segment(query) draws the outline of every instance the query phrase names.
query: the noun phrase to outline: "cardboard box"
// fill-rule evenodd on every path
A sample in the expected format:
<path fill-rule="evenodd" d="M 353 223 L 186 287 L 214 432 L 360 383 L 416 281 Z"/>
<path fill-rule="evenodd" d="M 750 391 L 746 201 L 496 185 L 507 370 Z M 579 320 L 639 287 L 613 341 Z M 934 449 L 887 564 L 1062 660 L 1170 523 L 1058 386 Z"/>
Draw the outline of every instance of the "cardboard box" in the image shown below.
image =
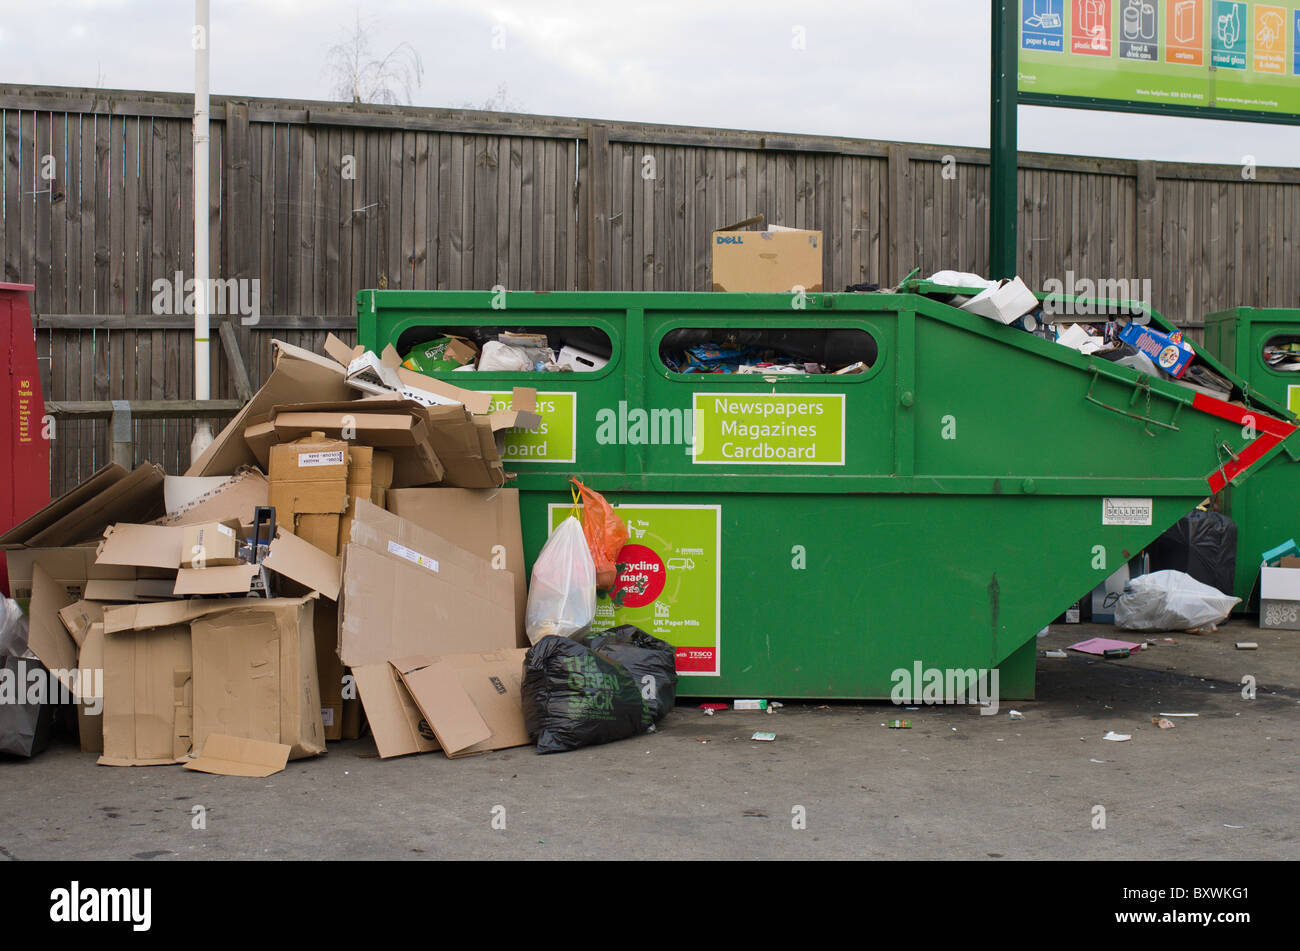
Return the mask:
<path fill-rule="evenodd" d="M 1300 630 L 1300 568 L 1282 567 L 1270 567 L 1265 565 L 1261 567 L 1260 589 L 1259 628 L 1266 629 Z"/>
<path fill-rule="evenodd" d="M 243 539 L 243 532 L 239 518 L 221 522 L 205 522 L 182 527 L 182 536 L 180 568 L 203 570 L 231 566 L 239 564 L 239 547 Z"/>
<path fill-rule="evenodd" d="M 478 347 L 473 341 L 457 336 L 445 336 L 417 346 L 410 351 L 401 364 L 407 369 L 424 374 L 453 370 L 460 366 L 474 363 L 478 356 Z"/>
<path fill-rule="evenodd" d="M 277 523 L 286 525 L 296 535 L 331 555 L 337 555 L 339 519 L 347 509 L 347 443 L 316 433 L 295 441 L 275 445 L 270 452 L 270 479 L 269 502 L 276 510 Z"/>
<path fill-rule="evenodd" d="M 375 450 L 371 447 L 353 445 L 349 450 L 347 486 L 348 510 L 341 516 L 337 551 L 342 551 L 350 536 L 350 527 L 355 514 L 355 499 L 364 498 L 377 506 L 384 507 L 387 493 L 392 485 L 394 473 L 394 460 L 390 453 Z"/>
<path fill-rule="evenodd" d="M 444 469 L 434 445 L 426 417 L 419 405 L 403 399 L 372 398 L 333 404 L 307 404 L 276 408 L 270 421 L 278 438 L 283 442 L 317 432 L 339 440 L 347 433 L 346 443 L 383 449 L 393 455 L 393 485 L 414 486 L 436 483 L 443 478 Z M 465 417 L 464 406 L 448 406 L 438 408 Z M 272 447 L 272 468 L 278 447 Z"/>
<path fill-rule="evenodd" d="M 805 230 L 734 231 L 724 230 L 712 233 L 713 290 L 731 292 L 787 293 L 797 286 L 809 292 L 820 292 L 823 288 L 823 249 L 821 232 Z"/>
<path fill-rule="evenodd" d="M 250 420 L 266 416 L 275 405 L 306 401 L 334 401 L 347 399 L 351 391 L 345 381 L 343 368 L 333 360 L 277 340 L 272 340 L 277 360 L 271 374 L 253 397 L 216 437 L 213 442 L 186 472 L 186 476 L 231 475 L 242 466 L 255 464 L 257 460 L 244 439 L 244 431 Z"/>
<path fill-rule="evenodd" d="M 14 549 L 7 552 L 7 567 L 12 597 L 23 604 L 31 597 L 34 567 L 37 563 L 74 596 L 84 596 L 89 583 L 94 580 L 113 581 L 134 581 L 136 570 L 131 567 L 96 565 L 97 546 L 93 544 L 67 548 L 37 549 Z"/>
<path fill-rule="evenodd" d="M 119 766 L 165 765 L 180 762 L 190 751 L 192 739 L 193 690 L 190 627 L 184 623 L 166 624 L 142 630 L 115 628 L 110 619 L 118 611 L 136 611 L 135 606 L 106 610 L 103 646 L 103 752 L 98 761 L 100 765 Z"/>
<path fill-rule="evenodd" d="M 188 646 L 192 640 L 192 740 L 200 751 L 208 734 L 215 733 L 291 746 L 291 760 L 325 752 L 313 624 L 314 596 L 304 598 L 187 600 L 109 608 L 105 613 L 106 647 L 123 632 L 146 633 L 160 629 L 185 632 Z M 106 698 L 113 700 L 112 659 L 106 656 Z M 108 746 L 108 710 L 106 706 L 105 741 Z"/>
<path fill-rule="evenodd" d="M 318 592 L 332 601 L 337 599 L 340 582 L 340 561 L 279 525 L 263 563 L 266 568 L 300 586 L 298 593 Z M 220 595 L 249 595 L 259 568 L 255 563 L 225 567 L 197 569 L 181 569 L 177 574 L 172 594 L 176 596 L 193 595 L 215 596 Z"/>
<path fill-rule="evenodd" d="M 322 600 L 317 603 L 313 620 L 319 687 L 325 740 L 339 740 L 343 738 L 343 680 L 346 669 L 338 658 L 338 605 L 328 601 Z"/>
<path fill-rule="evenodd" d="M 495 569 L 508 571 L 513 575 L 516 646 L 526 648 L 529 642 L 524 631 L 526 600 L 526 579 L 518 489 L 475 490 L 444 487 L 391 490 L 387 495 L 386 508 L 392 513 L 438 535 L 489 562 Z"/>
<path fill-rule="evenodd" d="M 91 624 L 86 628 L 80 648 L 78 659 L 78 669 L 92 672 L 89 682 L 81 680 L 77 693 L 77 715 L 79 742 L 82 752 L 102 754 L 104 750 L 103 711 L 104 630 L 102 620 Z"/>
<path fill-rule="evenodd" d="M 987 288 L 961 306 L 962 310 L 991 319 L 1003 324 L 1010 324 L 1039 307 L 1039 302 L 1037 298 L 1020 277 L 1012 279 L 1004 279 Z"/>
<path fill-rule="evenodd" d="M 418 654 L 423 656 L 513 648 L 516 640 L 513 573 L 494 569 L 490 562 L 438 535 L 363 500 L 358 500 L 351 538 L 344 551 L 339 654 L 344 665 L 355 668 Z"/>
<path fill-rule="evenodd" d="M 1168 335 L 1152 327 L 1129 323 L 1122 328 L 1119 335 L 1121 340 L 1129 344 L 1145 354 L 1160 368 L 1175 378 L 1182 377 L 1195 355 L 1195 351 L 1190 345 L 1184 342 L 1180 332 Z"/>

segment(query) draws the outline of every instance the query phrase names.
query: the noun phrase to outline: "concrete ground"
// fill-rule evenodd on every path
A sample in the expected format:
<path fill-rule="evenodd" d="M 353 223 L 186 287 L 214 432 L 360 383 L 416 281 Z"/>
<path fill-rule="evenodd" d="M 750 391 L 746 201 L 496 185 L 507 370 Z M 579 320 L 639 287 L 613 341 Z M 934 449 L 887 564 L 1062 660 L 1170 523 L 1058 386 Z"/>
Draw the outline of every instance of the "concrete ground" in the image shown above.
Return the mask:
<path fill-rule="evenodd" d="M 369 739 L 333 744 L 323 759 L 290 763 L 286 771 L 264 780 L 211 776 L 169 767 L 104 769 L 65 740 L 32 761 L 0 761 L 0 858 L 21 859 L 709 858 L 714 859 L 1292 859 L 1300 857 L 1300 796 L 1296 796 L 1300 725 L 1300 632 L 1268 632 L 1234 621 L 1211 635 L 1157 635 L 1155 648 L 1114 662 L 1074 653 L 1063 659 L 1039 659 L 1038 700 L 1003 704 L 1000 714 L 984 718 L 963 707 L 902 711 L 887 703 L 790 704 L 775 713 L 725 711 L 709 718 L 686 700 L 665 720 L 659 733 L 566 754 L 539 756 L 527 747 L 449 762 L 440 753 L 380 762 Z M 1053 626 L 1039 647 L 1054 649 L 1097 634 L 1138 640 L 1107 626 Z M 1161 713 L 1198 713 L 1163 731 L 1150 722 Z M 1254 677 L 1256 698 L 1243 699 L 1242 677 Z M 1102 740 L 1108 729 L 1133 735 L 1128 743 Z M 910 718 L 911 730 L 888 729 L 887 719 Z M 204 808 L 207 829 L 193 829 L 195 806 Z M 776 732 L 776 742 L 752 742 L 755 730 Z M 1257 652 L 1234 650 L 1235 640 L 1257 640 Z M 1105 829 L 1094 829 L 1097 805 L 1105 808 Z M 807 828 L 792 828 L 802 806 Z"/>

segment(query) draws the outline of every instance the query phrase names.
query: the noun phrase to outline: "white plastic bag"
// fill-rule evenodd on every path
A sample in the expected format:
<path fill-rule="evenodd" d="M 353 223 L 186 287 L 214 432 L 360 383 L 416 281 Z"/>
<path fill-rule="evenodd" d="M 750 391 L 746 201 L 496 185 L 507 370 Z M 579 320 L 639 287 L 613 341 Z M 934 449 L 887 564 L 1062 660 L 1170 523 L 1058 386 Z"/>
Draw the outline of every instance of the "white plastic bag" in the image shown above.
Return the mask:
<path fill-rule="evenodd" d="M 1225 619 L 1240 599 L 1227 595 L 1179 571 L 1166 570 L 1138 576 L 1129 581 L 1115 606 L 1115 623 L 1120 628 L 1142 631 L 1182 631 L 1214 624 Z"/>
<path fill-rule="evenodd" d="M 488 341 L 483 346 L 478 368 L 480 372 L 525 372 L 533 370 L 534 364 L 526 350 L 495 341 Z"/>
<path fill-rule="evenodd" d="M 588 633 L 593 619 L 596 602 L 596 570 L 581 524 L 576 517 L 569 516 L 553 531 L 534 564 L 527 602 L 525 622 L 528 639 L 534 644 L 547 635 L 574 637 Z"/>

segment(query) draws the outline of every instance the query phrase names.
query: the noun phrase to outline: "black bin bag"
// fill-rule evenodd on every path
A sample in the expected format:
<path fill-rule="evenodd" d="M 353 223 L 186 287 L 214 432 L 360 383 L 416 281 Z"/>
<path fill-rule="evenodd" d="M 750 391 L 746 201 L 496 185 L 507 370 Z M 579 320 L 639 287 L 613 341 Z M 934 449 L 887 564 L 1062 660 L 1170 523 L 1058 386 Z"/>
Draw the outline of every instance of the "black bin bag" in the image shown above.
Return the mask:
<path fill-rule="evenodd" d="M 653 721 L 658 722 L 674 707 L 677 676 L 675 665 L 675 650 L 672 646 L 632 625 L 624 625 L 585 638 L 585 643 L 599 655 L 622 665 L 633 677 L 646 701 Z"/>
<path fill-rule="evenodd" d="M 635 679 L 625 667 L 602 656 L 584 644 L 566 637 L 547 635 L 526 652 L 521 693 L 526 730 L 540 753 L 560 752 L 627 738 L 644 731 L 652 724 L 648 706 Z"/>
<path fill-rule="evenodd" d="M 1227 594 L 1233 594 L 1237 548 L 1237 526 L 1231 518 L 1221 513 L 1196 509 L 1177 522 L 1148 547 L 1151 571 L 1168 570 L 1180 571 Z"/>
<path fill-rule="evenodd" d="M 56 706 L 50 702 L 26 702 L 27 687 L 34 677 L 41 679 L 48 690 L 52 680 L 41 663 L 27 649 L 28 630 L 27 619 L 15 601 L 0 596 L 0 753 L 21 757 L 31 757 L 41 752 L 48 746 L 54 729 Z"/>

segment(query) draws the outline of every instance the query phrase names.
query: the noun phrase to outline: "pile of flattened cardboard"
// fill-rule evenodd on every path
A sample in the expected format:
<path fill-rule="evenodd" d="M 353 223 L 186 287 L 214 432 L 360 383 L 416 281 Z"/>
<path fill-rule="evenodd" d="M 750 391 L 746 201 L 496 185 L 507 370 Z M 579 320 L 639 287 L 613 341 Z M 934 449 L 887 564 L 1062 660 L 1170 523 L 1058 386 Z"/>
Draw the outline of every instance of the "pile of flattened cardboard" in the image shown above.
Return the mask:
<path fill-rule="evenodd" d="M 75 695 L 82 748 L 112 766 L 182 764 L 185 768 L 232 775 L 268 776 L 295 759 L 323 754 L 328 740 L 357 738 L 368 725 L 382 758 L 441 749 L 450 758 L 528 743 L 520 703 L 524 634 L 525 581 L 517 490 L 507 488 L 500 443 L 506 429 L 537 427 L 534 392 L 517 388 L 511 410 L 489 412 L 491 398 L 404 369 L 390 347 L 381 355 L 349 348 L 332 335 L 322 356 L 276 341 L 276 365 L 265 383 L 184 476 L 169 476 L 152 463 L 130 472 L 111 464 L 1 537 L 13 596 L 29 610 L 29 649 Z"/>

